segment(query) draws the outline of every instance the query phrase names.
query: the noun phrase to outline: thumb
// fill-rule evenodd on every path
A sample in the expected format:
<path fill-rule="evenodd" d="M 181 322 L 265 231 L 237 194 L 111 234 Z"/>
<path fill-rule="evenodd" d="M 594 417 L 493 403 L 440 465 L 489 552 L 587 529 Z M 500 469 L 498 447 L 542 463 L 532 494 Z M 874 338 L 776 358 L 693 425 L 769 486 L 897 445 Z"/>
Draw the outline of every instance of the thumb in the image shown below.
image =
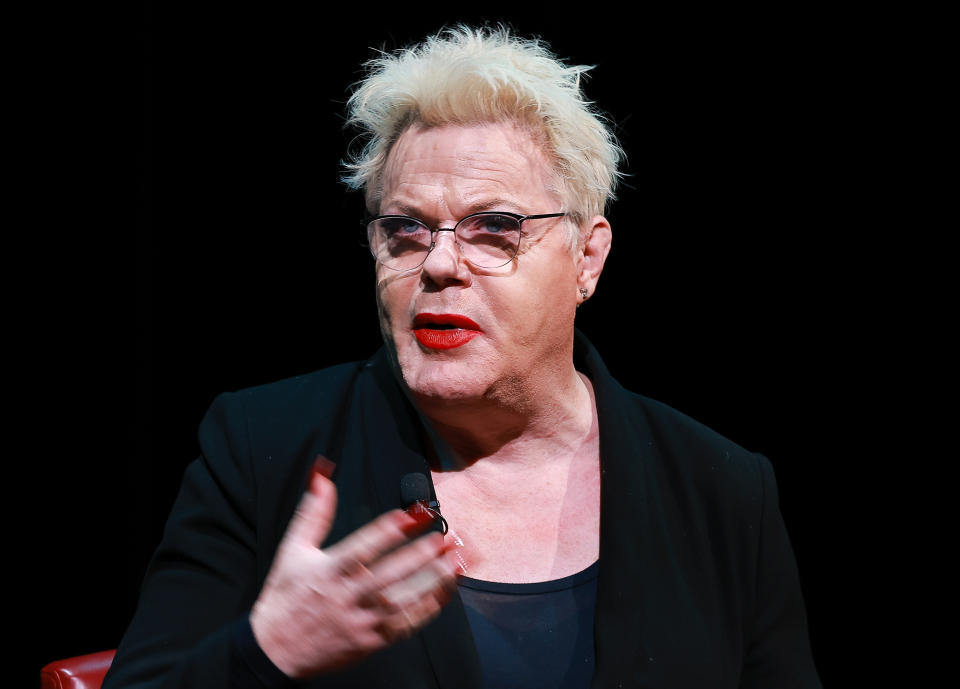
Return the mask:
<path fill-rule="evenodd" d="M 330 530 L 334 519 L 337 502 L 336 487 L 328 477 L 332 471 L 332 462 L 323 458 L 319 458 L 310 476 L 307 490 L 302 497 L 288 526 L 284 539 L 317 547 L 323 542 Z"/>

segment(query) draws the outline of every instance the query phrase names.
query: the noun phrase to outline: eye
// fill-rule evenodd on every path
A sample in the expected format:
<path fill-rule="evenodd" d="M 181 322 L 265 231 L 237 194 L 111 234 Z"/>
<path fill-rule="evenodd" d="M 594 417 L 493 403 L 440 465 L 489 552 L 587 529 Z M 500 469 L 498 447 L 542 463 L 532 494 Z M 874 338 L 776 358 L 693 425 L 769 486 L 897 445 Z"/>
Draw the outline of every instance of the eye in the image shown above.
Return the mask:
<path fill-rule="evenodd" d="M 420 222 L 412 218 L 406 217 L 387 217 L 377 221 L 379 231 L 387 237 L 393 237 L 397 235 L 412 235 L 419 232 L 428 231 Z"/>
<path fill-rule="evenodd" d="M 498 214 L 482 214 L 469 219 L 464 225 L 464 233 L 468 235 L 485 234 L 489 234 L 494 235 L 517 231 L 519 228 L 519 224 L 517 220 L 510 216 Z"/>

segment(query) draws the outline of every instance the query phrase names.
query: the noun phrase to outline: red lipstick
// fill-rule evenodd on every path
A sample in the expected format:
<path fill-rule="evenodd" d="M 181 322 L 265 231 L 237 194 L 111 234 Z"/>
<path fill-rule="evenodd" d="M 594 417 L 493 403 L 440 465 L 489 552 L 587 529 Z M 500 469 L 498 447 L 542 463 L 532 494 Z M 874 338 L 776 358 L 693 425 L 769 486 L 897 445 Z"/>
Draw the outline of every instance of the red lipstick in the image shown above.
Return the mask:
<path fill-rule="evenodd" d="M 414 334 L 420 344 L 428 349 L 450 349 L 462 346 L 483 332 L 473 320 L 459 314 L 441 314 L 421 313 L 416 315 L 413 321 Z"/>

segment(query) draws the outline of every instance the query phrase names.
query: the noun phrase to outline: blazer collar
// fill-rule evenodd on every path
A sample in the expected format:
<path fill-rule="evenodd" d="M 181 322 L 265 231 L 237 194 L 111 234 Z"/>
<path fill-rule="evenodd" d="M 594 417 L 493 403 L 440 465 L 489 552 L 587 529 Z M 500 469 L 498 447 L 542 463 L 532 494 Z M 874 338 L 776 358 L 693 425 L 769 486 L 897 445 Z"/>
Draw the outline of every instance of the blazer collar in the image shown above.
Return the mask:
<path fill-rule="evenodd" d="M 627 676 L 636 651 L 628 637 L 637 608 L 634 601 L 642 587 L 638 553 L 642 551 L 643 494 L 639 468 L 644 449 L 637 445 L 644 436 L 643 421 L 631 413 L 630 395 L 612 377 L 595 349 L 581 332 L 575 331 L 575 366 L 591 380 L 595 392 L 600 429 L 601 479 L 601 515 L 600 558 L 595 624 L 596 667 L 592 687 L 616 686 L 616 681 L 633 681 Z M 380 512 L 402 506 L 399 488 L 403 475 L 419 471 L 431 479 L 426 450 L 427 436 L 417 412 L 399 386 L 385 350 L 381 349 L 368 364 L 374 388 L 362 395 L 363 415 L 369 425 L 366 431 L 368 473 Z M 418 634 L 429 656 L 441 689 L 482 689 L 480 665 L 462 602 L 457 594 L 436 619 Z"/>
<path fill-rule="evenodd" d="M 643 597 L 648 594 L 647 575 L 640 553 L 650 552 L 645 545 L 649 532 L 649 508 L 648 483 L 644 478 L 648 457 L 654 450 L 644 439 L 651 437 L 647 419 L 636 411 L 635 396 L 620 385 L 609 372 L 597 351 L 581 332 L 575 331 L 575 364 L 593 383 L 600 432 L 601 500 L 600 550 L 594 634 L 595 652 L 595 670 L 591 688 L 596 689 L 619 686 L 635 686 L 639 634 L 642 627 L 638 612 L 646 609 Z"/>

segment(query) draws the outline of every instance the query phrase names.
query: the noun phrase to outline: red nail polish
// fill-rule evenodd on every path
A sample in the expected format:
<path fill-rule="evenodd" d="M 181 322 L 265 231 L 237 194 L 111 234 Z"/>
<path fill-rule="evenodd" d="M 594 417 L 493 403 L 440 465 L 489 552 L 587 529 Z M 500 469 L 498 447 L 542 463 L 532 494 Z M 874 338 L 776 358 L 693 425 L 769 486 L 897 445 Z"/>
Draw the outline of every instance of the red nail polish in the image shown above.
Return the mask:
<path fill-rule="evenodd" d="M 318 473 L 324 476 L 325 478 L 330 479 L 332 476 L 336 467 L 335 463 L 322 455 L 317 455 L 315 459 L 313 470 L 314 473 Z"/>
<path fill-rule="evenodd" d="M 406 513 L 412 517 L 417 521 L 417 525 L 421 527 L 432 523 L 435 518 L 421 501 L 416 501 L 407 508 Z"/>

